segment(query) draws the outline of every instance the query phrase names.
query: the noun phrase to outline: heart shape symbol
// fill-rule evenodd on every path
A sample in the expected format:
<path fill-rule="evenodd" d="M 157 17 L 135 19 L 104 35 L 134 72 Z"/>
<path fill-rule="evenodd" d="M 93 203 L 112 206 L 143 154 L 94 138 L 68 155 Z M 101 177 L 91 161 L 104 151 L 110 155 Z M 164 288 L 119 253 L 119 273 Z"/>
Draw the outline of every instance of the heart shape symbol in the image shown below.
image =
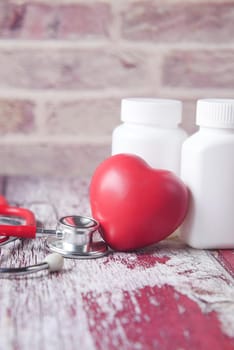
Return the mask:
<path fill-rule="evenodd" d="M 182 222 L 186 214 L 188 206 L 188 190 L 182 181 L 170 171 L 153 169 L 143 160 L 138 156 L 127 154 L 119 154 L 110 157 L 100 164 L 93 174 L 90 185 L 90 202 L 93 217 L 100 222 L 101 228 L 101 233 L 103 238 L 112 249 L 123 251 L 132 251 L 155 243 L 165 238 L 173 232 Z"/>

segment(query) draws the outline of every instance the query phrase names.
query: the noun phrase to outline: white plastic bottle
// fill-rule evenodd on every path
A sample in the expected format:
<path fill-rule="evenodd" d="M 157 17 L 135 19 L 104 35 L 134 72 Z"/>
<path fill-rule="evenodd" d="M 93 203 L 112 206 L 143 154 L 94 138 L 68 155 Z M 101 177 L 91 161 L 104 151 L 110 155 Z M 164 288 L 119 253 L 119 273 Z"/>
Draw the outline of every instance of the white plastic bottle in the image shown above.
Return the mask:
<path fill-rule="evenodd" d="M 122 99 L 121 110 L 121 118 L 123 124 L 114 129 L 112 140 L 112 154 L 123 153 L 128 153 L 135 154 L 141 157 L 150 165 L 155 168 L 167 169 L 179 175 L 180 169 L 181 146 L 187 136 L 186 132 L 178 126 L 182 118 L 182 101 L 166 99 L 138 98 Z"/>
<path fill-rule="evenodd" d="M 183 240 L 189 245 L 195 248 L 207 249 L 218 248 L 234 248 L 234 100 L 222 99 L 208 99 L 204 100 L 199 100 L 197 104 L 197 123 L 200 127 L 199 131 L 186 140 L 182 147 L 181 176 L 191 193 L 190 205 L 188 214 L 181 228 L 181 235 Z"/>

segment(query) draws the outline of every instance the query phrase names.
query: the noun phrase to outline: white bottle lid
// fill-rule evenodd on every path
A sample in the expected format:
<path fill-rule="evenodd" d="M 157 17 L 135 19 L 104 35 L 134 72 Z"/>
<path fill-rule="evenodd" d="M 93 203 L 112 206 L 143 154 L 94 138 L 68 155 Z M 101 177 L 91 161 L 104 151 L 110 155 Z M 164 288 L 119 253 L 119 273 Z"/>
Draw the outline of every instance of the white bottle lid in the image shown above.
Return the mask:
<path fill-rule="evenodd" d="M 208 127 L 227 128 L 234 128 L 234 99 L 202 99 L 197 101 L 196 124 L 200 126 Z"/>
<path fill-rule="evenodd" d="M 126 98 L 122 99 L 121 108 L 121 120 L 125 122 L 129 122 L 134 123 L 155 125 L 164 126 L 174 126 L 178 125 L 181 121 L 182 117 L 182 102 L 178 100 L 167 99 L 145 98 Z"/>

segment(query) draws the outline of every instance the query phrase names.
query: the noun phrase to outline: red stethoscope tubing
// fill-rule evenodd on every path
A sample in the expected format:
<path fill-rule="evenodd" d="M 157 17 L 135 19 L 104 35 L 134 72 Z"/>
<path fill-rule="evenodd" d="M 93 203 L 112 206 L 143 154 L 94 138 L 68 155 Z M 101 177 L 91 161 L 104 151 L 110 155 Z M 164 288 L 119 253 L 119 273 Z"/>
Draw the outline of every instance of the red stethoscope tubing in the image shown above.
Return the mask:
<path fill-rule="evenodd" d="M 0 225 L 0 235 L 3 236 L 11 236 L 23 238 L 35 238 L 36 236 L 36 230 L 37 230 L 35 217 L 32 211 L 29 210 L 24 208 L 14 207 L 2 204 L 1 206 L 0 204 L 0 214 L 2 215 L 9 216 L 18 217 L 21 219 L 25 220 L 25 224 L 21 225 Z"/>

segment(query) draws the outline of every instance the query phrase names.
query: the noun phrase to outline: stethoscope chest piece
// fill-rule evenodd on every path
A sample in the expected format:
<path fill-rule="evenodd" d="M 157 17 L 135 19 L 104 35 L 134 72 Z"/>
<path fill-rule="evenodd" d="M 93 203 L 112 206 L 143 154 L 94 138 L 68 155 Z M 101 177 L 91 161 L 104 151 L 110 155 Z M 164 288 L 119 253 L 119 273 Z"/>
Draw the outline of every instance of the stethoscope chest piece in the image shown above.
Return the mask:
<path fill-rule="evenodd" d="M 58 253 L 62 255 L 67 258 L 83 259 L 92 258 L 97 258 L 105 256 L 109 253 L 108 247 L 104 241 L 100 239 L 98 241 L 94 239 L 94 234 L 97 233 L 99 234 L 99 223 L 95 220 L 89 217 L 83 216 L 65 216 L 60 219 L 57 226 L 56 233 L 56 237 L 48 237 L 46 243 L 47 247 L 50 251 Z"/>

